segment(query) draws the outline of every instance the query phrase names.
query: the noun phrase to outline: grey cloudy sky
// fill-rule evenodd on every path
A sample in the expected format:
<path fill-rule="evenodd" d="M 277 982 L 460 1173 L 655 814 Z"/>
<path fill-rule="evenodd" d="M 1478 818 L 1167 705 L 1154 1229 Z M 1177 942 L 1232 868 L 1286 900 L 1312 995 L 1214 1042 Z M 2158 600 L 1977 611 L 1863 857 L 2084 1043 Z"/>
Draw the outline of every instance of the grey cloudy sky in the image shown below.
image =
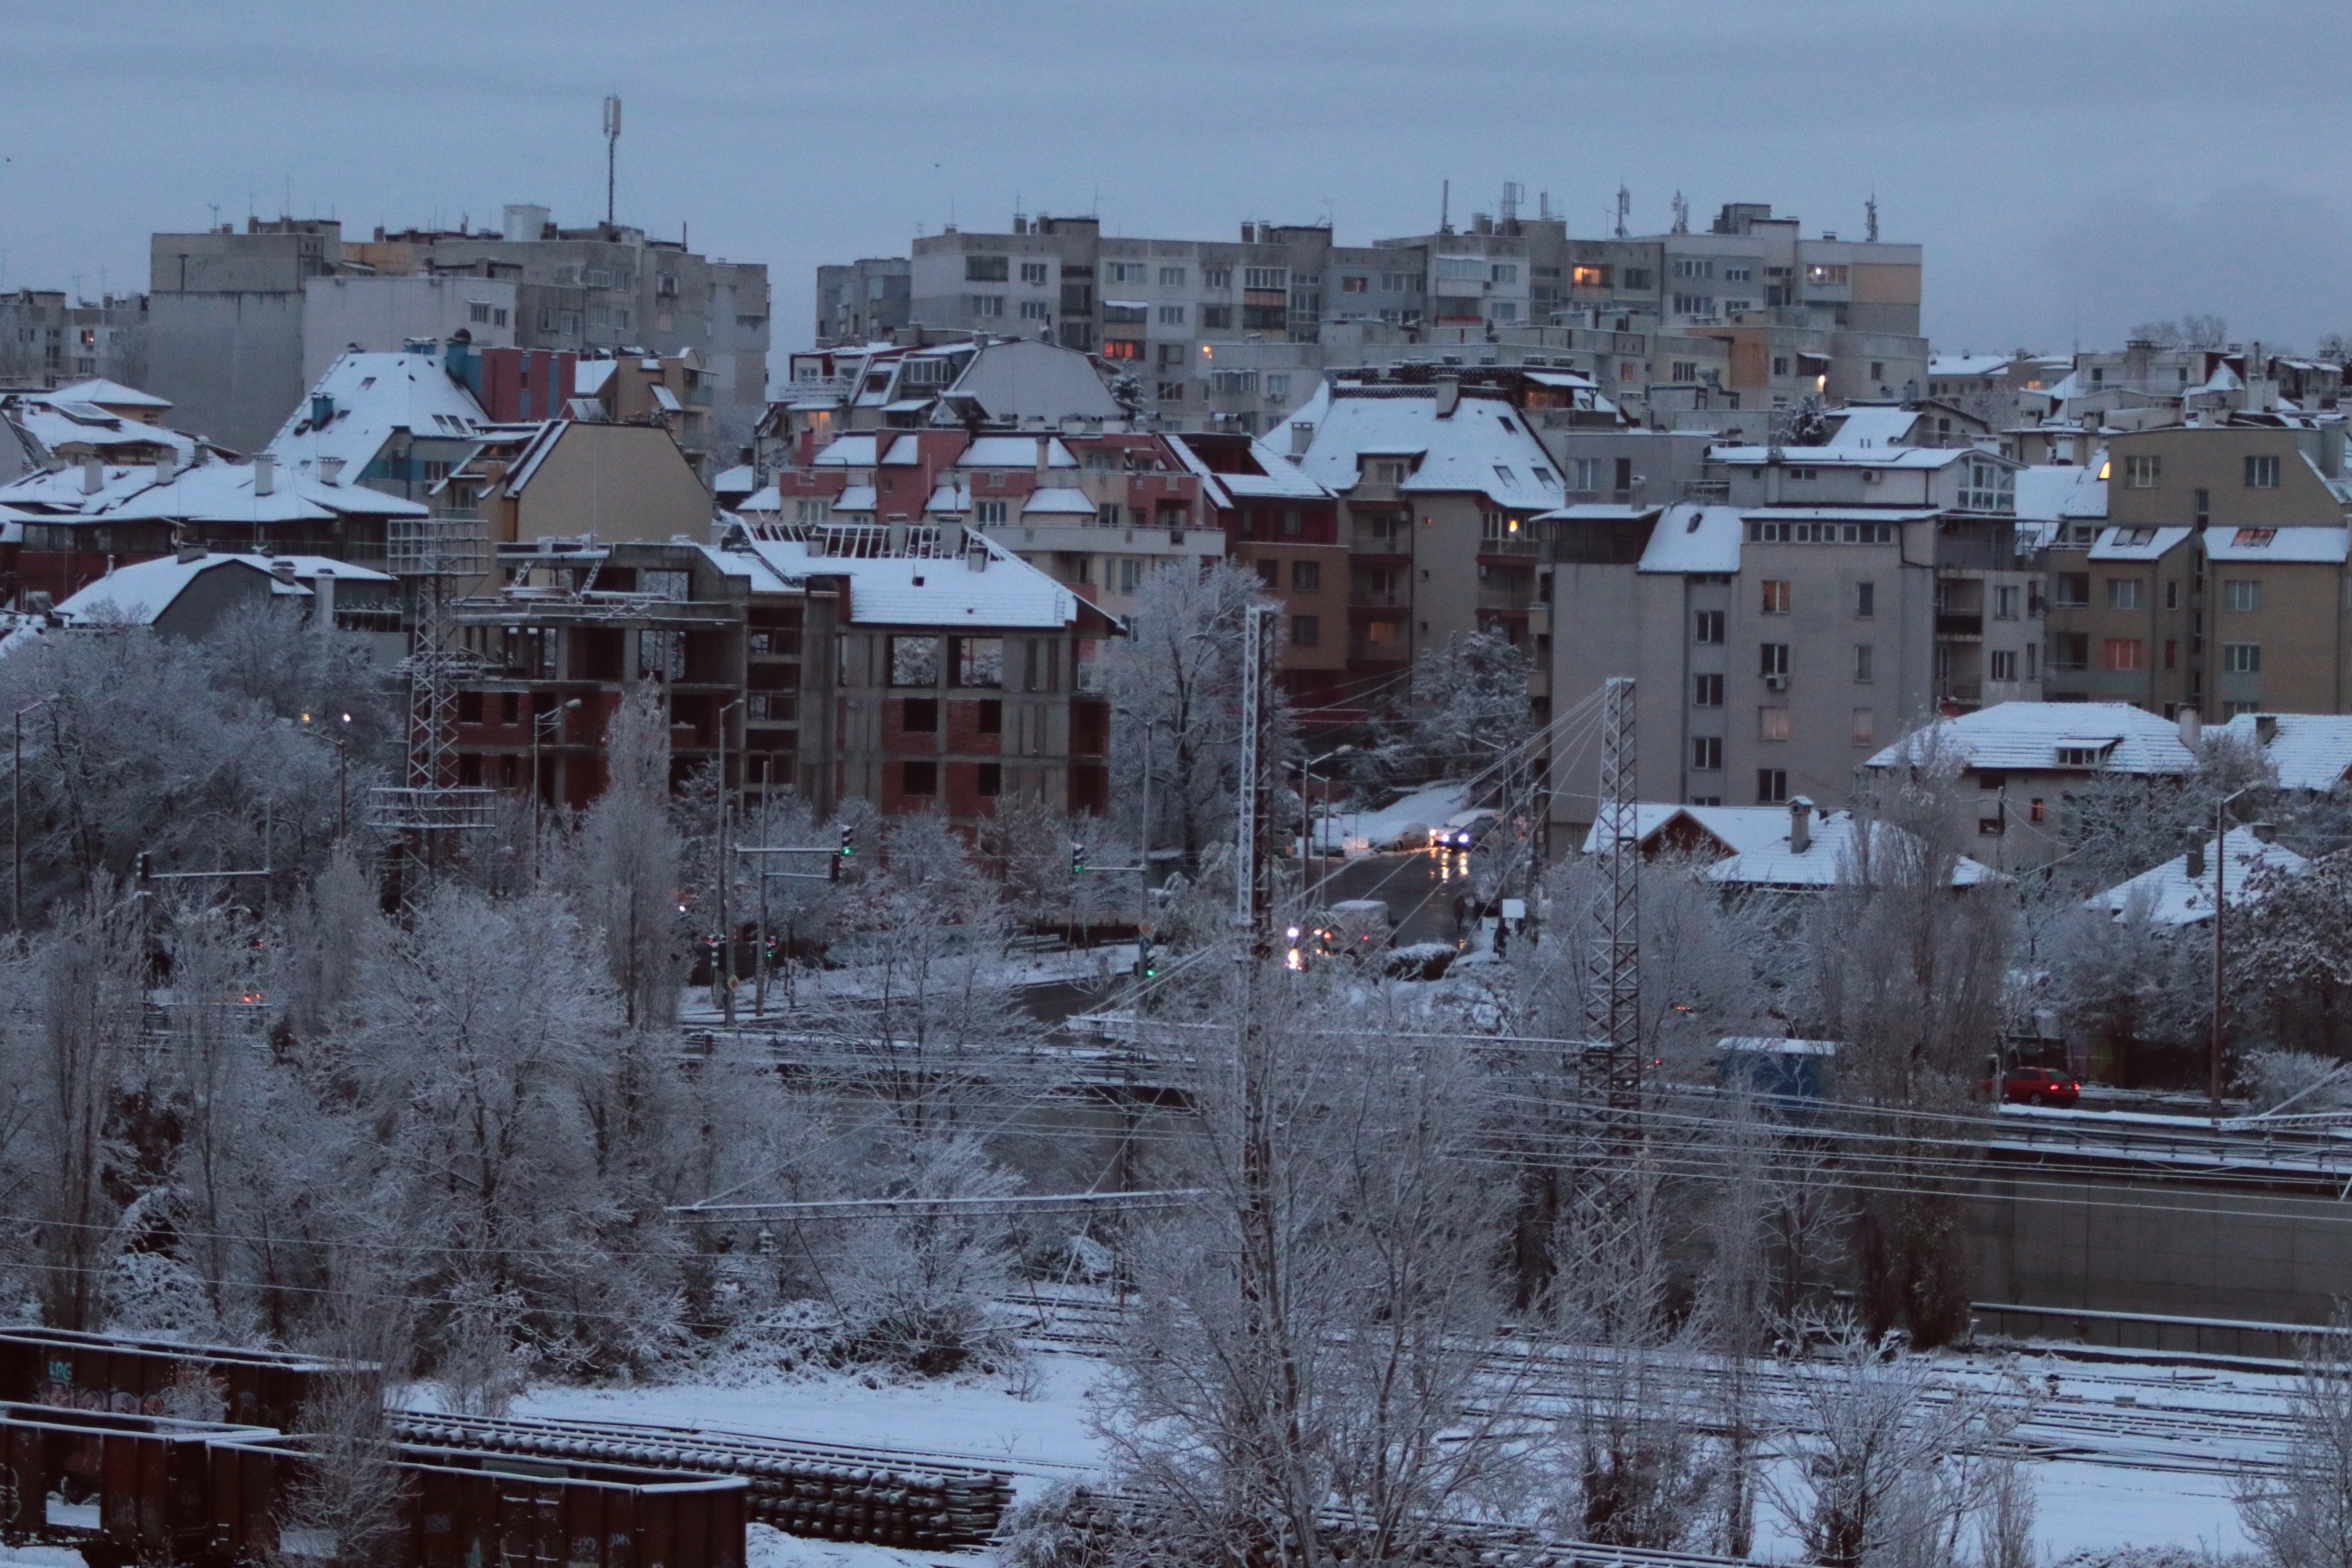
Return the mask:
<path fill-rule="evenodd" d="M 417 0 L 364 5 L 7 0 L 0 8 L 7 110 L 0 130 L 0 285 L 143 287 L 149 232 L 279 211 L 339 215 L 349 227 L 494 222 L 506 201 L 545 202 L 568 225 L 602 216 L 601 96 L 625 96 L 619 216 L 718 255 L 771 263 L 781 349 L 805 342 L 818 261 L 903 251 L 918 226 L 1004 226 L 1017 197 L 1029 213 L 1099 211 L 1108 232 L 1222 237 L 1244 218 L 1335 222 L 1346 243 L 1430 228 L 1447 177 L 1458 214 L 1490 205 L 1507 178 L 1547 193 L 1583 232 L 1601 233 L 1620 178 L 1633 190 L 1636 226 L 1661 229 L 1679 187 L 1700 226 L 1724 200 L 1761 200 L 1844 234 L 1860 234 L 1864 196 L 1878 195 L 1884 236 L 1927 246 L 1926 321 L 1940 350 L 2113 342 L 2134 322 L 2195 310 L 2227 315 L 2234 335 L 2298 342 L 2352 327 L 2347 164 L 2352 162 L 2352 8 L 2336 0 L 1918 0 L 1494 4 L 902 0 L 890 5 L 749 0 Z"/>

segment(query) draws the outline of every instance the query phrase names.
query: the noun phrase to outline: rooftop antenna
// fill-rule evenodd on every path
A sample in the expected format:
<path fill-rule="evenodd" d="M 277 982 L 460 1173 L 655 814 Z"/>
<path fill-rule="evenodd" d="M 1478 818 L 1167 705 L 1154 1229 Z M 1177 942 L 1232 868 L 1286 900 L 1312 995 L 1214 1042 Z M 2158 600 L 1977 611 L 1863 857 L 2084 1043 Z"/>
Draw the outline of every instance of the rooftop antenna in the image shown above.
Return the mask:
<path fill-rule="evenodd" d="M 618 95 L 606 95 L 603 107 L 603 131 L 607 142 L 607 208 L 606 226 L 614 226 L 615 207 L 614 199 L 617 140 L 622 130 L 622 100 Z"/>
<path fill-rule="evenodd" d="M 1440 235 L 1452 233 L 1450 223 L 1450 179 L 1442 180 Z"/>
<path fill-rule="evenodd" d="M 1514 181 L 1506 181 L 1503 185 L 1499 207 L 1500 217 L 1506 225 L 1517 222 L 1520 204 L 1524 196 L 1524 183 Z"/>
<path fill-rule="evenodd" d="M 1549 192 L 1545 191 L 1538 194 L 1538 216 L 1541 220 L 1549 220 L 1552 216 L 1549 202 Z"/>
<path fill-rule="evenodd" d="M 1631 194 L 1629 188 L 1621 182 L 1616 194 L 1614 237 L 1622 239 L 1628 237 L 1628 221 L 1630 214 Z"/>
<path fill-rule="evenodd" d="M 1672 232 L 1678 235 L 1688 234 L 1688 204 L 1683 194 L 1677 189 L 1672 200 L 1673 218 Z"/>
<path fill-rule="evenodd" d="M 216 231 L 219 227 L 218 215 L 222 204 L 214 202 L 206 204 L 212 215 L 212 228 Z"/>
<path fill-rule="evenodd" d="M 1878 242 L 1879 234 L 1878 212 L 1874 191 L 1865 203 L 1866 230 L 1866 239 L 1873 243 Z"/>

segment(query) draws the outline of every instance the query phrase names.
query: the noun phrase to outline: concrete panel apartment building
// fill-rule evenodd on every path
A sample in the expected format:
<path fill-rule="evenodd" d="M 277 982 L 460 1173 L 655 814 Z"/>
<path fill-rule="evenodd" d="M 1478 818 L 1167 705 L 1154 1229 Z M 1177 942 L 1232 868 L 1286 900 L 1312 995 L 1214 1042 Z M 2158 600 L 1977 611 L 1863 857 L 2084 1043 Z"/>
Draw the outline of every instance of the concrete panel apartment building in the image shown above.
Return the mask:
<path fill-rule="evenodd" d="M 559 228 L 545 207 L 513 205 L 499 229 L 375 231 L 372 240 L 347 239 L 336 220 L 248 219 L 245 228 L 151 237 L 150 380 L 191 426 L 242 450 L 259 447 L 288 416 L 321 367 L 348 348 L 393 353 L 413 339 L 442 340 L 463 333 L 471 343 L 592 354 L 631 351 L 670 358 L 691 353 L 711 384 L 714 445 L 732 460 L 763 412 L 770 327 L 766 266 L 713 259 L 627 225 Z"/>
<path fill-rule="evenodd" d="M 1521 217 L 1515 195 L 1496 216 L 1361 247 L 1339 246 L 1329 226 L 1244 222 L 1235 241 L 1105 237 L 1096 217 L 1016 216 L 1010 233 L 946 232 L 915 240 L 907 262 L 906 321 L 895 321 L 893 259 L 820 268 L 816 328 L 820 342 L 906 327 L 1041 336 L 1098 354 L 1134 375 L 1143 409 L 1171 428 L 1263 431 L 1306 401 L 1325 365 L 1419 356 L 1475 364 L 1501 341 L 1592 376 L 1612 397 L 1708 411 L 1786 409 L 1809 394 L 1838 398 L 1920 395 L 1929 356 L 1918 327 L 1923 254 L 1918 245 L 1802 236 L 1798 222 L 1758 203 L 1727 205 L 1707 232 L 1589 240 L 1574 238 L 1548 209 Z M 1654 339 L 1706 342 L 1685 353 Z M 1528 335 L 1581 330 L 1582 341 Z"/>
<path fill-rule="evenodd" d="M 2107 516 L 2065 525 L 2048 548 L 2048 696 L 2054 701 L 2129 702 L 2168 719 L 2187 710 L 2210 722 L 2254 712 L 2352 712 L 2352 627 L 2347 625 L 2347 517 L 2352 507 L 2340 420 L 2273 414 L 2107 436 Z"/>

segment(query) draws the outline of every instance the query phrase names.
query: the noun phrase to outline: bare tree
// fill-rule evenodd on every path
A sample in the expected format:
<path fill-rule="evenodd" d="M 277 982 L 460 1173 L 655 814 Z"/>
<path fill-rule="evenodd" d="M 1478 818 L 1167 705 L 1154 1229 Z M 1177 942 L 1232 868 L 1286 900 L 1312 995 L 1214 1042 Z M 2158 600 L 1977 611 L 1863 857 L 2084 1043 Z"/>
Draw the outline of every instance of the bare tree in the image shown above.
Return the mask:
<path fill-rule="evenodd" d="M 409 1318 L 395 1284 L 355 1255 L 340 1259 L 339 1285 L 323 1297 L 306 1339 L 312 1352 L 333 1363 L 333 1370 L 315 1380 L 297 1430 L 305 1458 L 278 1500 L 279 1558 L 296 1558 L 337 1568 L 378 1568 L 393 1559 L 411 1486 L 393 1462 L 397 1452 L 385 1423 L 387 1384 L 408 1373 Z"/>
<path fill-rule="evenodd" d="M 2312 1335 L 2302 1346 L 2301 1365 L 2287 1401 L 2289 1437 L 2282 1468 L 2271 1476 L 2247 1472 L 2235 1489 L 2239 1515 L 2248 1533 L 2279 1568 L 2352 1568 L 2352 1316 L 2339 1308 L 2326 1332 Z"/>
<path fill-rule="evenodd" d="M 634 1029 L 659 1028 L 675 1022 L 684 965 L 674 898 L 680 885 L 683 850 L 670 811 L 669 720 L 666 698 L 660 687 L 646 682 L 631 691 L 613 714 L 606 731 L 607 788 L 588 809 L 579 830 L 567 879 L 585 920 L 602 934 L 607 971 L 621 997 L 626 1020 Z"/>

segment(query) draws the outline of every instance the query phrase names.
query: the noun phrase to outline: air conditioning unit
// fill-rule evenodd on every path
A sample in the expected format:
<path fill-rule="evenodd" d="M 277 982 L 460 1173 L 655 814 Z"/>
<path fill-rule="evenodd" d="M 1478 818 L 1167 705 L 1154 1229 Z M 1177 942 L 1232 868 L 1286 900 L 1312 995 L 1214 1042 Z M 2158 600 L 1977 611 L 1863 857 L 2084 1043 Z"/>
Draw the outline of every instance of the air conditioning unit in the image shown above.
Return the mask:
<path fill-rule="evenodd" d="M 1768 691 L 1783 692 L 1788 689 L 1790 679 L 1786 674 L 1766 676 L 1764 679 Z"/>
<path fill-rule="evenodd" d="M 1865 468 L 1863 472 L 1863 482 L 1866 484 L 1874 484 L 1882 482 L 1885 476 L 1882 470 Z"/>

